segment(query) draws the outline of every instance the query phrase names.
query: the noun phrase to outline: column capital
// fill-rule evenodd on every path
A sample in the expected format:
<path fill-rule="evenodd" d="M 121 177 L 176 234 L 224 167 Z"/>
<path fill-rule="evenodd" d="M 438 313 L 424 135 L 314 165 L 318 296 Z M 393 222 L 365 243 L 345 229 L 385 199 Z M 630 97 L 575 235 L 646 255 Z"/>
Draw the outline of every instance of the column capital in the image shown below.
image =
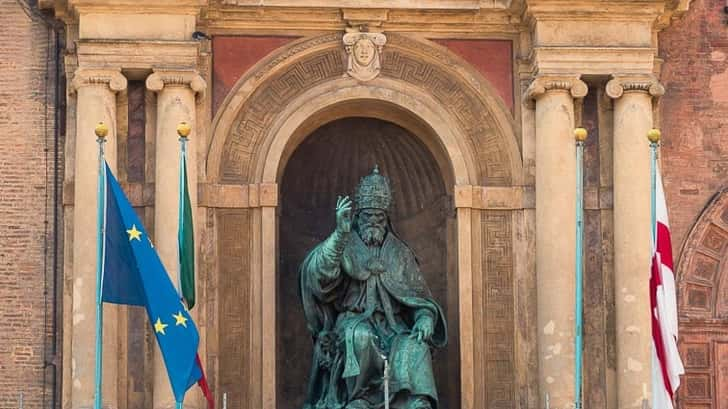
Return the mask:
<path fill-rule="evenodd" d="M 127 79 L 121 72 L 121 68 L 113 69 L 100 69 L 78 68 L 74 73 L 73 79 L 71 83 L 71 90 L 76 91 L 81 87 L 90 86 L 106 86 L 113 92 L 125 90 L 127 86 Z"/>
<path fill-rule="evenodd" d="M 174 86 L 179 87 L 188 87 L 195 93 L 203 93 L 207 86 L 206 81 L 201 77 L 197 71 L 193 70 L 157 70 L 155 69 L 153 73 L 147 77 L 146 82 L 147 89 L 157 92 L 161 91 L 166 86 L 170 87 Z"/>
<path fill-rule="evenodd" d="M 631 76 L 623 75 L 614 75 L 611 80 L 607 83 L 605 89 L 607 94 L 610 98 L 617 99 L 621 97 L 626 92 L 643 92 L 648 94 L 652 97 L 658 98 L 665 94 L 665 89 L 654 76 L 648 75 L 635 75 Z"/>
<path fill-rule="evenodd" d="M 550 91 L 555 90 L 564 90 L 569 92 L 573 98 L 582 98 L 588 94 L 588 86 L 580 79 L 578 75 L 570 76 L 556 76 L 544 75 L 542 76 L 537 76 L 531 83 L 527 89 L 524 96 L 526 103 L 532 106 L 533 102 Z"/>

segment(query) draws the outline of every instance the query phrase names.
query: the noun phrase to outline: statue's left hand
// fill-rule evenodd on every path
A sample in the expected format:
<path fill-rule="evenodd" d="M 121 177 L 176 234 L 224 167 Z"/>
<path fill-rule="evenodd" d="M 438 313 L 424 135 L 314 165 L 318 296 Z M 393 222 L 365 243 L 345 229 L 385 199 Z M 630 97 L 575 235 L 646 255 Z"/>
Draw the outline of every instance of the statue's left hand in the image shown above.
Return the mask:
<path fill-rule="evenodd" d="M 433 318 L 427 314 L 422 314 L 417 320 L 412 330 L 411 337 L 417 339 L 418 342 L 429 341 L 433 335 L 434 329 L 434 325 Z"/>

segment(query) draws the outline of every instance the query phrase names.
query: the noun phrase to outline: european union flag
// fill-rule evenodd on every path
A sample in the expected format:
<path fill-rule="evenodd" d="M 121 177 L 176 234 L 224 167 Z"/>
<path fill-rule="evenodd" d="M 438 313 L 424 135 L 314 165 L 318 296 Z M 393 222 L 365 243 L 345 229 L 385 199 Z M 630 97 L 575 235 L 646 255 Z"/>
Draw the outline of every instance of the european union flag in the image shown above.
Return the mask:
<path fill-rule="evenodd" d="M 203 376 L 201 366 L 196 358 L 199 341 L 199 335 L 195 325 L 170 279 L 147 233 L 108 166 L 106 165 L 105 179 L 106 185 L 105 241 L 102 276 L 102 301 L 119 304 L 141 305 L 145 307 L 161 350 L 176 401 L 182 403 L 186 391 Z"/>

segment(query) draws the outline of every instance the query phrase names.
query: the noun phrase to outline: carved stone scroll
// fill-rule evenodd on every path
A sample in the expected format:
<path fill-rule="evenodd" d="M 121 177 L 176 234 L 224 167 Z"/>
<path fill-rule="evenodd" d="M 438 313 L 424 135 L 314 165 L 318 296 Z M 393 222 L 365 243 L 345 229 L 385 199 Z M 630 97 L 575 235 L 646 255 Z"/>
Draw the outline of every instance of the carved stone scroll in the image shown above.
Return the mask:
<path fill-rule="evenodd" d="M 636 91 L 647 92 L 653 97 L 658 98 L 665 94 L 665 89 L 654 77 L 648 76 L 614 76 L 606 85 L 606 92 L 608 96 L 614 99 L 620 98 L 624 92 Z"/>
<path fill-rule="evenodd" d="M 126 89 L 127 85 L 127 78 L 122 74 L 120 69 L 89 69 L 79 68 L 74 74 L 71 84 L 71 90 L 75 91 L 84 86 L 108 86 L 111 91 L 118 92 Z"/>

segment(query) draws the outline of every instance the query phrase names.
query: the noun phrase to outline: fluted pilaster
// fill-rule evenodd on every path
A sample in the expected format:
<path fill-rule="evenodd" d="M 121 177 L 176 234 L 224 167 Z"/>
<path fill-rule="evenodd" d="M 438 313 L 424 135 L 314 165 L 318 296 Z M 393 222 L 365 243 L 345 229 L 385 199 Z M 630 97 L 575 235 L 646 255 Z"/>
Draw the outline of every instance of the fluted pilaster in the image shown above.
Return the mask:
<path fill-rule="evenodd" d="M 574 99 L 585 97 L 589 88 L 576 76 L 568 77 L 553 77 L 543 76 L 535 79 L 527 90 L 526 98 L 535 103 L 536 151 L 536 254 L 538 305 L 539 394 L 542 408 L 548 395 L 551 409 L 564 409 L 574 407 L 574 368 L 575 234 L 575 205 L 576 197 L 575 182 L 576 166 L 573 130 L 575 125 L 574 114 Z"/>
<path fill-rule="evenodd" d="M 179 183 L 179 159 L 180 147 L 177 127 L 180 122 L 187 122 L 192 129 L 187 144 L 188 159 L 187 163 L 188 181 L 193 214 L 197 207 L 197 148 L 199 140 L 196 128 L 196 94 L 204 92 L 206 88 L 205 80 L 195 71 L 167 71 L 155 70 L 146 80 L 147 89 L 157 92 L 157 125 L 155 143 L 155 220 L 154 231 L 155 247 L 173 283 L 179 283 L 178 251 L 177 246 Z M 155 356 L 154 371 L 154 409 L 174 408 L 175 402 L 162 357 L 157 348 Z"/>
<path fill-rule="evenodd" d="M 651 346 L 651 324 L 649 290 L 648 285 L 650 274 L 650 182 L 649 145 L 645 135 L 653 126 L 653 99 L 664 95 L 664 88 L 652 76 L 616 76 L 606 84 L 607 95 L 614 99 L 614 129 L 613 156 L 614 178 L 614 244 L 617 374 L 617 399 L 619 409 L 642 408 L 642 399 L 649 398 L 650 388 Z"/>
<path fill-rule="evenodd" d="M 105 145 L 106 159 L 112 171 L 116 171 L 117 144 L 116 133 L 116 93 L 126 88 L 128 82 L 118 69 L 79 69 L 75 72 L 70 89 L 76 93 L 76 130 L 74 151 L 73 264 L 72 270 L 73 293 L 72 314 L 73 318 L 72 333 L 63 335 L 71 337 L 72 372 L 71 409 L 93 408 L 95 383 L 95 358 L 93 350 L 95 344 L 97 225 L 98 146 L 94 130 L 97 123 L 102 121 L 107 124 L 109 131 Z M 117 387 L 118 369 L 117 306 L 107 305 L 104 312 L 103 388 L 103 407 L 117 408 L 118 404 Z"/>

